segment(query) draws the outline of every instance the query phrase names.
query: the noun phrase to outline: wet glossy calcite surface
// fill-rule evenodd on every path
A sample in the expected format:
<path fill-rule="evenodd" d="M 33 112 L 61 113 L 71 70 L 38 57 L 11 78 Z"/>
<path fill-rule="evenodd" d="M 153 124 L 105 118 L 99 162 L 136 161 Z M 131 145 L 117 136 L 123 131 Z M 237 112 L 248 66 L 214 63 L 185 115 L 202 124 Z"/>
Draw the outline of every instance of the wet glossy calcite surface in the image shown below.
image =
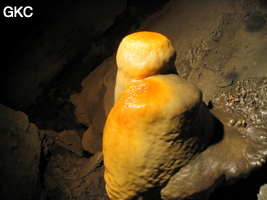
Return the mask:
<path fill-rule="evenodd" d="M 141 31 L 128 35 L 122 40 L 117 53 L 117 59 L 118 69 L 115 90 L 115 103 L 108 116 L 105 126 L 103 136 L 103 157 L 104 155 L 106 189 L 110 199 L 146 199 L 151 198 L 156 199 L 160 198 L 160 190 L 170 178 L 174 174 L 182 167 L 186 165 L 192 158 L 208 146 L 212 137 L 215 120 L 202 100 L 202 93 L 197 87 L 184 79 L 173 73 L 175 50 L 168 38 L 158 33 L 154 32 Z"/>
<path fill-rule="evenodd" d="M 267 154 L 267 114 L 266 110 L 267 96 L 267 79 L 265 78 L 256 78 L 238 82 L 237 86 L 231 88 L 228 92 L 217 95 L 211 102 L 211 113 L 220 120 L 217 123 L 217 132 L 218 140 L 212 145 L 194 159 L 185 167 L 172 177 L 167 185 L 162 191 L 163 199 L 180 199 L 194 197 L 197 199 L 204 199 L 208 197 L 209 193 L 213 191 L 215 187 L 223 183 L 232 183 L 241 178 L 245 178 L 250 172 L 259 167 L 265 162 Z"/>

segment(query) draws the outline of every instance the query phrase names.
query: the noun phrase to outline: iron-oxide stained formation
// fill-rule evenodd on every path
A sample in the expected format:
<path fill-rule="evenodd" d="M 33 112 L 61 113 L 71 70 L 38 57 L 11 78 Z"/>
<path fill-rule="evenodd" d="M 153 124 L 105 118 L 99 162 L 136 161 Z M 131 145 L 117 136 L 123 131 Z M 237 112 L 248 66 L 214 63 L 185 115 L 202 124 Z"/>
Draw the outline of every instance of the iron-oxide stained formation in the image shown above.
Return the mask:
<path fill-rule="evenodd" d="M 118 70 L 115 91 L 115 104 L 108 116 L 104 130 L 103 141 L 103 153 L 104 157 L 106 189 L 110 199 L 119 199 L 123 200 L 134 199 L 142 200 L 159 199 L 168 200 L 191 199 L 207 199 L 211 192 L 222 183 L 232 183 L 241 178 L 245 177 L 264 163 L 267 155 L 267 81 L 266 77 L 250 79 L 245 81 L 240 81 L 226 93 L 218 94 L 211 102 L 209 108 L 202 102 L 202 93 L 197 87 L 178 76 L 174 70 L 174 62 L 176 53 L 170 41 L 164 36 L 158 33 L 150 32 L 138 32 L 125 37 L 120 44 L 117 54 L 117 60 Z"/>
<path fill-rule="evenodd" d="M 106 189 L 110 199 L 160 199 L 160 190 L 179 169 L 184 166 L 196 155 L 204 149 L 210 144 L 213 131 L 214 119 L 207 107 L 202 101 L 202 93 L 197 87 L 183 79 L 173 72 L 175 56 L 176 54 L 174 48 L 169 40 L 164 36 L 158 33 L 150 32 L 138 32 L 125 37 L 120 44 L 117 54 L 117 60 L 118 70 L 116 86 L 115 90 L 116 102 L 109 115 L 104 129 L 103 144 L 103 153 L 104 157 Z"/>

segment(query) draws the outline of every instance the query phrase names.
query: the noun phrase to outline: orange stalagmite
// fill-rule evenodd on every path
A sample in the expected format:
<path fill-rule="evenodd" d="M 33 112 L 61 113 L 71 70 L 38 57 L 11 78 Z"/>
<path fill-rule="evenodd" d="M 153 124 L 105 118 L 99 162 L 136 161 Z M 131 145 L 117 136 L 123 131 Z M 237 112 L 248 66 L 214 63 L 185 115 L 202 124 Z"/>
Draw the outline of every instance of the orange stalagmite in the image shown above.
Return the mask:
<path fill-rule="evenodd" d="M 104 128 L 103 145 L 103 153 L 104 157 L 106 189 L 110 200 L 153 199 L 160 198 L 160 190 L 167 182 L 174 173 L 187 164 L 189 160 L 209 144 L 212 128 L 212 117 L 202 100 L 202 93 L 197 87 L 173 73 L 174 62 L 176 54 L 174 48 L 168 39 L 164 36 L 158 33 L 150 32 L 138 32 L 125 37 L 121 43 L 118 50 L 117 55 L 118 75 L 117 73 L 116 91 L 117 99 L 109 115 Z"/>
<path fill-rule="evenodd" d="M 116 58 L 117 62 L 118 70 L 116 83 L 115 94 L 115 101 L 118 97 L 118 96 L 127 84 L 129 81 L 145 78 L 153 75 L 160 74 L 164 74 L 172 72 L 176 72 L 174 64 L 176 53 L 175 49 L 168 38 L 159 33 L 143 31 L 126 36 L 122 41 L 118 49 Z"/>

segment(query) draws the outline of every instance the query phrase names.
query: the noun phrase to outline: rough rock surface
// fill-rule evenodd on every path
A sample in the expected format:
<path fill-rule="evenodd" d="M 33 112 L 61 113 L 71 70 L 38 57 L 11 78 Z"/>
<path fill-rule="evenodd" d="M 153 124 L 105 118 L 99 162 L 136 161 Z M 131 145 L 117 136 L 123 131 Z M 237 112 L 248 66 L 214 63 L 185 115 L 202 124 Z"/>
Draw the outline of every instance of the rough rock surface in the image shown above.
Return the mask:
<path fill-rule="evenodd" d="M 2 93 L 2 101 L 7 102 L 9 106 L 23 111 L 28 108 L 47 86 L 51 80 L 55 79 L 64 68 L 76 60 L 85 51 L 89 49 L 95 39 L 103 34 L 107 29 L 113 25 L 115 18 L 125 10 L 126 6 L 126 0 L 106 1 L 108 0 L 89 1 L 80 0 L 76 1 L 69 1 L 63 5 L 57 3 L 55 8 L 51 10 L 52 5 L 43 5 L 49 7 L 50 15 L 46 18 L 44 22 L 38 24 L 34 29 L 22 43 L 22 46 L 17 49 L 19 50 L 13 54 L 7 62 L 5 69 L 2 73 L 0 84 L 0 90 Z M 85 65 L 83 67 L 89 67 Z M 27 44 L 25 49 L 25 44 Z"/>
<path fill-rule="evenodd" d="M 267 184 L 263 184 L 265 185 L 261 186 L 259 193 L 257 196 L 258 196 L 258 200 L 263 200 L 267 199 Z"/>
<path fill-rule="evenodd" d="M 104 187 L 105 187 L 103 176 L 102 157 L 102 153 L 98 152 L 94 155 L 89 158 L 85 156 L 81 157 L 75 153 L 69 151 L 65 148 L 63 148 L 55 141 L 57 140 L 56 135 L 49 133 L 48 134 L 45 130 L 44 134 L 46 134 L 48 151 L 48 161 L 47 166 L 45 170 L 44 177 L 44 181 L 46 196 L 50 199 L 90 199 L 95 200 L 99 199 L 106 200 L 108 199 L 106 195 Z"/>
<path fill-rule="evenodd" d="M 194 83 L 202 90 L 206 104 L 217 92 L 227 91 L 229 86 L 236 83 L 237 80 L 246 79 L 246 78 L 263 76 L 267 74 L 267 70 L 264 63 L 266 52 L 266 23 L 259 23 L 266 20 L 266 5 L 258 6 L 261 1 L 246 0 L 244 1 L 230 1 L 232 0 L 222 1 L 203 0 L 201 1 L 170 1 L 161 12 L 151 16 L 147 21 L 142 24 L 139 30 L 147 30 L 159 32 L 167 36 L 173 43 L 177 51 L 177 56 L 176 65 L 178 72 L 181 76 Z"/>
<path fill-rule="evenodd" d="M 76 106 L 75 112 L 77 120 L 81 123 L 89 127 L 85 133 L 84 133 L 82 141 L 84 150 L 94 153 L 97 151 L 101 150 L 102 142 L 102 133 L 106 118 L 106 117 L 114 102 L 114 97 L 115 77 L 116 71 L 115 56 L 113 56 L 104 62 L 88 76 L 84 79 L 82 83 L 83 89 L 81 93 L 72 95 L 70 101 Z M 89 140 L 94 140 L 95 142 L 93 143 Z"/>
<path fill-rule="evenodd" d="M 58 138 L 57 143 L 62 147 L 72 152 L 77 154 L 77 155 L 81 156 L 83 155 L 83 151 L 82 147 L 81 140 L 77 132 L 73 130 L 65 130 L 65 131 L 58 133 Z"/>
<path fill-rule="evenodd" d="M 189 199 L 193 197 L 196 199 L 207 199 L 210 193 L 217 186 L 224 183 L 230 184 L 241 178 L 247 177 L 252 171 L 260 167 L 266 162 L 267 154 L 267 114 L 266 110 L 267 84 L 267 78 L 257 78 L 239 82 L 236 87 L 232 87 L 228 92 L 216 96 L 212 101 L 212 105 L 211 112 L 219 119 L 223 126 L 218 124 L 218 128 L 216 133 L 219 137 L 218 141 L 212 145 L 199 155 L 172 177 L 167 185 L 162 191 L 163 199 Z"/>
<path fill-rule="evenodd" d="M 0 174 L 1 178 L 0 185 L 0 199 L 38 199 L 40 196 L 41 189 L 39 173 L 39 165 L 41 152 L 40 145 L 39 131 L 35 124 L 30 123 L 26 114 L 21 112 L 17 112 L 0 104 L 0 156 L 1 160 L 0 165 Z"/>
<path fill-rule="evenodd" d="M 90 126 L 84 133 L 82 139 L 82 146 L 84 150 L 91 153 L 92 154 L 94 154 L 102 150 L 102 135 L 93 130 Z"/>
<path fill-rule="evenodd" d="M 93 155 L 84 154 L 81 150 L 81 141 L 77 134 L 77 132 L 72 130 L 68 130 L 58 133 L 51 130 L 40 130 L 41 144 L 43 150 L 42 154 L 42 173 L 41 173 L 43 189 L 46 198 L 53 199 L 100 199 L 104 200 L 107 199 L 106 193 L 104 192 L 103 165 L 102 151 L 97 152 Z"/>

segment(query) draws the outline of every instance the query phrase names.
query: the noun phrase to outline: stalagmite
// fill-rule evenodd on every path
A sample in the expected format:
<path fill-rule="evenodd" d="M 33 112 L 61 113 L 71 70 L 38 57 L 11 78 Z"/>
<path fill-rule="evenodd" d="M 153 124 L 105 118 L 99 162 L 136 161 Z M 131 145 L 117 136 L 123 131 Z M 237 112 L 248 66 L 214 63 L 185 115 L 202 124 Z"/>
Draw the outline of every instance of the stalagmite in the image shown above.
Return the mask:
<path fill-rule="evenodd" d="M 202 101 L 202 93 L 197 87 L 178 76 L 174 71 L 174 64 L 176 53 L 174 48 L 170 41 L 164 36 L 158 33 L 152 32 L 137 32 L 125 37 L 118 48 L 117 57 L 118 70 L 115 91 L 115 104 L 110 113 L 105 125 L 103 139 L 103 149 L 105 172 L 106 189 L 110 199 L 155 199 L 160 198 L 160 190 L 179 169 L 184 166 L 196 155 L 203 150 L 210 144 L 213 131 L 214 119 L 209 110 Z"/>

